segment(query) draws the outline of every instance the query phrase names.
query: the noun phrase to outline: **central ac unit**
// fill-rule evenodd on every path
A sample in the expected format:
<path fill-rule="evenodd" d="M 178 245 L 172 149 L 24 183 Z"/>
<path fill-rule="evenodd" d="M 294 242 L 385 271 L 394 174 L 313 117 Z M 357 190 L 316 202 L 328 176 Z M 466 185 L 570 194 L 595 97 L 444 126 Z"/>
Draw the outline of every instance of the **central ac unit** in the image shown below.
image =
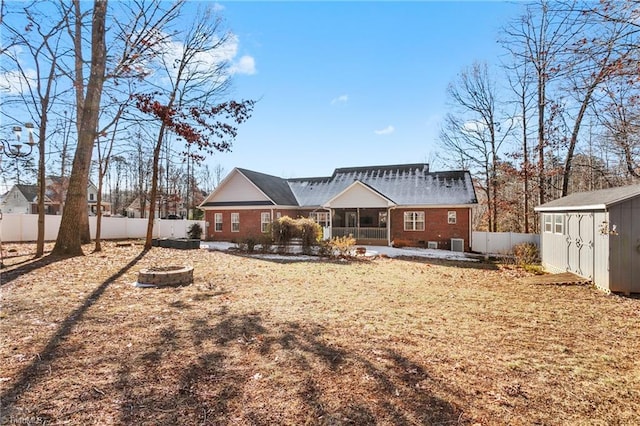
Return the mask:
<path fill-rule="evenodd" d="M 451 238 L 451 251 L 462 252 L 464 252 L 464 239 L 456 238 Z"/>

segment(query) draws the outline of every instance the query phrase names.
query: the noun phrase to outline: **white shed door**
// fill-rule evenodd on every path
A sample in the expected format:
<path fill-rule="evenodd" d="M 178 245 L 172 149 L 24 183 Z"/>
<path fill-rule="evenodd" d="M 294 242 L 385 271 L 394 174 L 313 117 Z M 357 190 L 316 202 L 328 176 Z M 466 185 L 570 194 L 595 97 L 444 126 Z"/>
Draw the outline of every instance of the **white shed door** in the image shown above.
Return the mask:
<path fill-rule="evenodd" d="M 587 213 L 569 213 L 566 217 L 566 231 L 567 253 L 567 271 L 572 272 L 578 275 L 589 279 L 593 279 L 593 258 L 594 236 L 593 214 Z"/>

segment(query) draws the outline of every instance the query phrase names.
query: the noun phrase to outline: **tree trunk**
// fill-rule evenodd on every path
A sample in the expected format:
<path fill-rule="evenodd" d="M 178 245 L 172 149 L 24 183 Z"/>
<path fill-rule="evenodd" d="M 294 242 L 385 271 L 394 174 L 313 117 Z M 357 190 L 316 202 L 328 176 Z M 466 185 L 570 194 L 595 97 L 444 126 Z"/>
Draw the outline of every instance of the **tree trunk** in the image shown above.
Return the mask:
<path fill-rule="evenodd" d="M 82 229 L 78 226 L 78 222 L 83 215 L 87 216 L 87 191 L 90 165 L 99 115 L 99 110 L 106 64 L 105 23 L 107 0 L 95 0 L 92 21 L 91 71 L 87 87 L 87 91 L 82 111 L 82 119 L 67 195 L 65 208 L 63 212 L 59 233 L 53 251 L 54 255 L 68 255 L 75 256 L 83 254 L 81 244 Z"/>
<path fill-rule="evenodd" d="M 102 189 L 103 179 L 102 172 L 103 171 L 99 170 L 99 177 L 97 198 L 96 209 L 97 207 L 96 218 L 97 220 L 96 225 L 95 244 L 94 251 L 99 252 L 102 250 L 101 245 L 101 232 L 102 210 Z"/>
<path fill-rule="evenodd" d="M 599 73 L 589 87 L 586 93 L 575 121 L 565 161 L 563 173 L 562 194 L 563 197 L 568 195 L 569 184 L 569 180 L 571 173 L 572 163 L 574 155 L 575 147 L 577 143 L 580 127 L 588 106 L 590 104 L 592 96 L 596 89 L 603 80 L 607 74 L 606 70 L 607 70 L 606 66 L 603 66 Z M 608 55 L 606 59 L 608 60 Z"/>
<path fill-rule="evenodd" d="M 539 197 L 539 204 L 544 204 L 546 196 L 545 185 L 546 185 L 545 166 L 545 160 L 544 156 L 545 148 L 545 122 L 544 124 L 546 98 L 545 97 L 545 81 L 544 76 L 540 75 L 538 77 L 538 100 L 537 104 L 538 114 L 538 163 Z"/>
<path fill-rule="evenodd" d="M 157 194 L 160 152 L 164 138 L 165 128 L 165 124 L 163 123 L 160 128 L 157 141 L 153 153 L 153 164 L 150 195 L 150 204 L 147 228 L 146 237 L 144 248 L 146 251 L 152 248 L 153 229 L 155 214 L 155 209 Z"/>

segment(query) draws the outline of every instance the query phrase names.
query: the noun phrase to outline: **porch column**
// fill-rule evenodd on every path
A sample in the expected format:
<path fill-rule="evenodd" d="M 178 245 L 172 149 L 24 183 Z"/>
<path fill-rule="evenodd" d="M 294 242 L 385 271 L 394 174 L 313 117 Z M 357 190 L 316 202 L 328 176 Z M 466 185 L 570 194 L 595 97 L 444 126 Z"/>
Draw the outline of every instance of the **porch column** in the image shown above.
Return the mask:
<path fill-rule="evenodd" d="M 391 244 L 391 208 L 387 208 L 387 245 L 390 246 Z"/>
<path fill-rule="evenodd" d="M 357 210 L 356 221 L 356 239 L 360 239 L 360 220 L 359 207 L 357 207 L 356 210 Z"/>

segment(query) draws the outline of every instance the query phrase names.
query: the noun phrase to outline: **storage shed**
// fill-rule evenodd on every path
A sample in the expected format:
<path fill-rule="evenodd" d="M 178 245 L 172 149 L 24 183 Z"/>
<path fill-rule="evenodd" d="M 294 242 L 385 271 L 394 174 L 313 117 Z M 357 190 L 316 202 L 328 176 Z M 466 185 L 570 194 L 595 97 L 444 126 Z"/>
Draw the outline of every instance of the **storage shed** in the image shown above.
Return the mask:
<path fill-rule="evenodd" d="M 598 287 L 608 291 L 627 294 L 640 292 L 640 184 L 622 187 L 573 194 L 538 206 L 535 210 L 541 214 L 541 255 L 543 267 L 550 272 L 570 272 L 589 279 Z"/>

